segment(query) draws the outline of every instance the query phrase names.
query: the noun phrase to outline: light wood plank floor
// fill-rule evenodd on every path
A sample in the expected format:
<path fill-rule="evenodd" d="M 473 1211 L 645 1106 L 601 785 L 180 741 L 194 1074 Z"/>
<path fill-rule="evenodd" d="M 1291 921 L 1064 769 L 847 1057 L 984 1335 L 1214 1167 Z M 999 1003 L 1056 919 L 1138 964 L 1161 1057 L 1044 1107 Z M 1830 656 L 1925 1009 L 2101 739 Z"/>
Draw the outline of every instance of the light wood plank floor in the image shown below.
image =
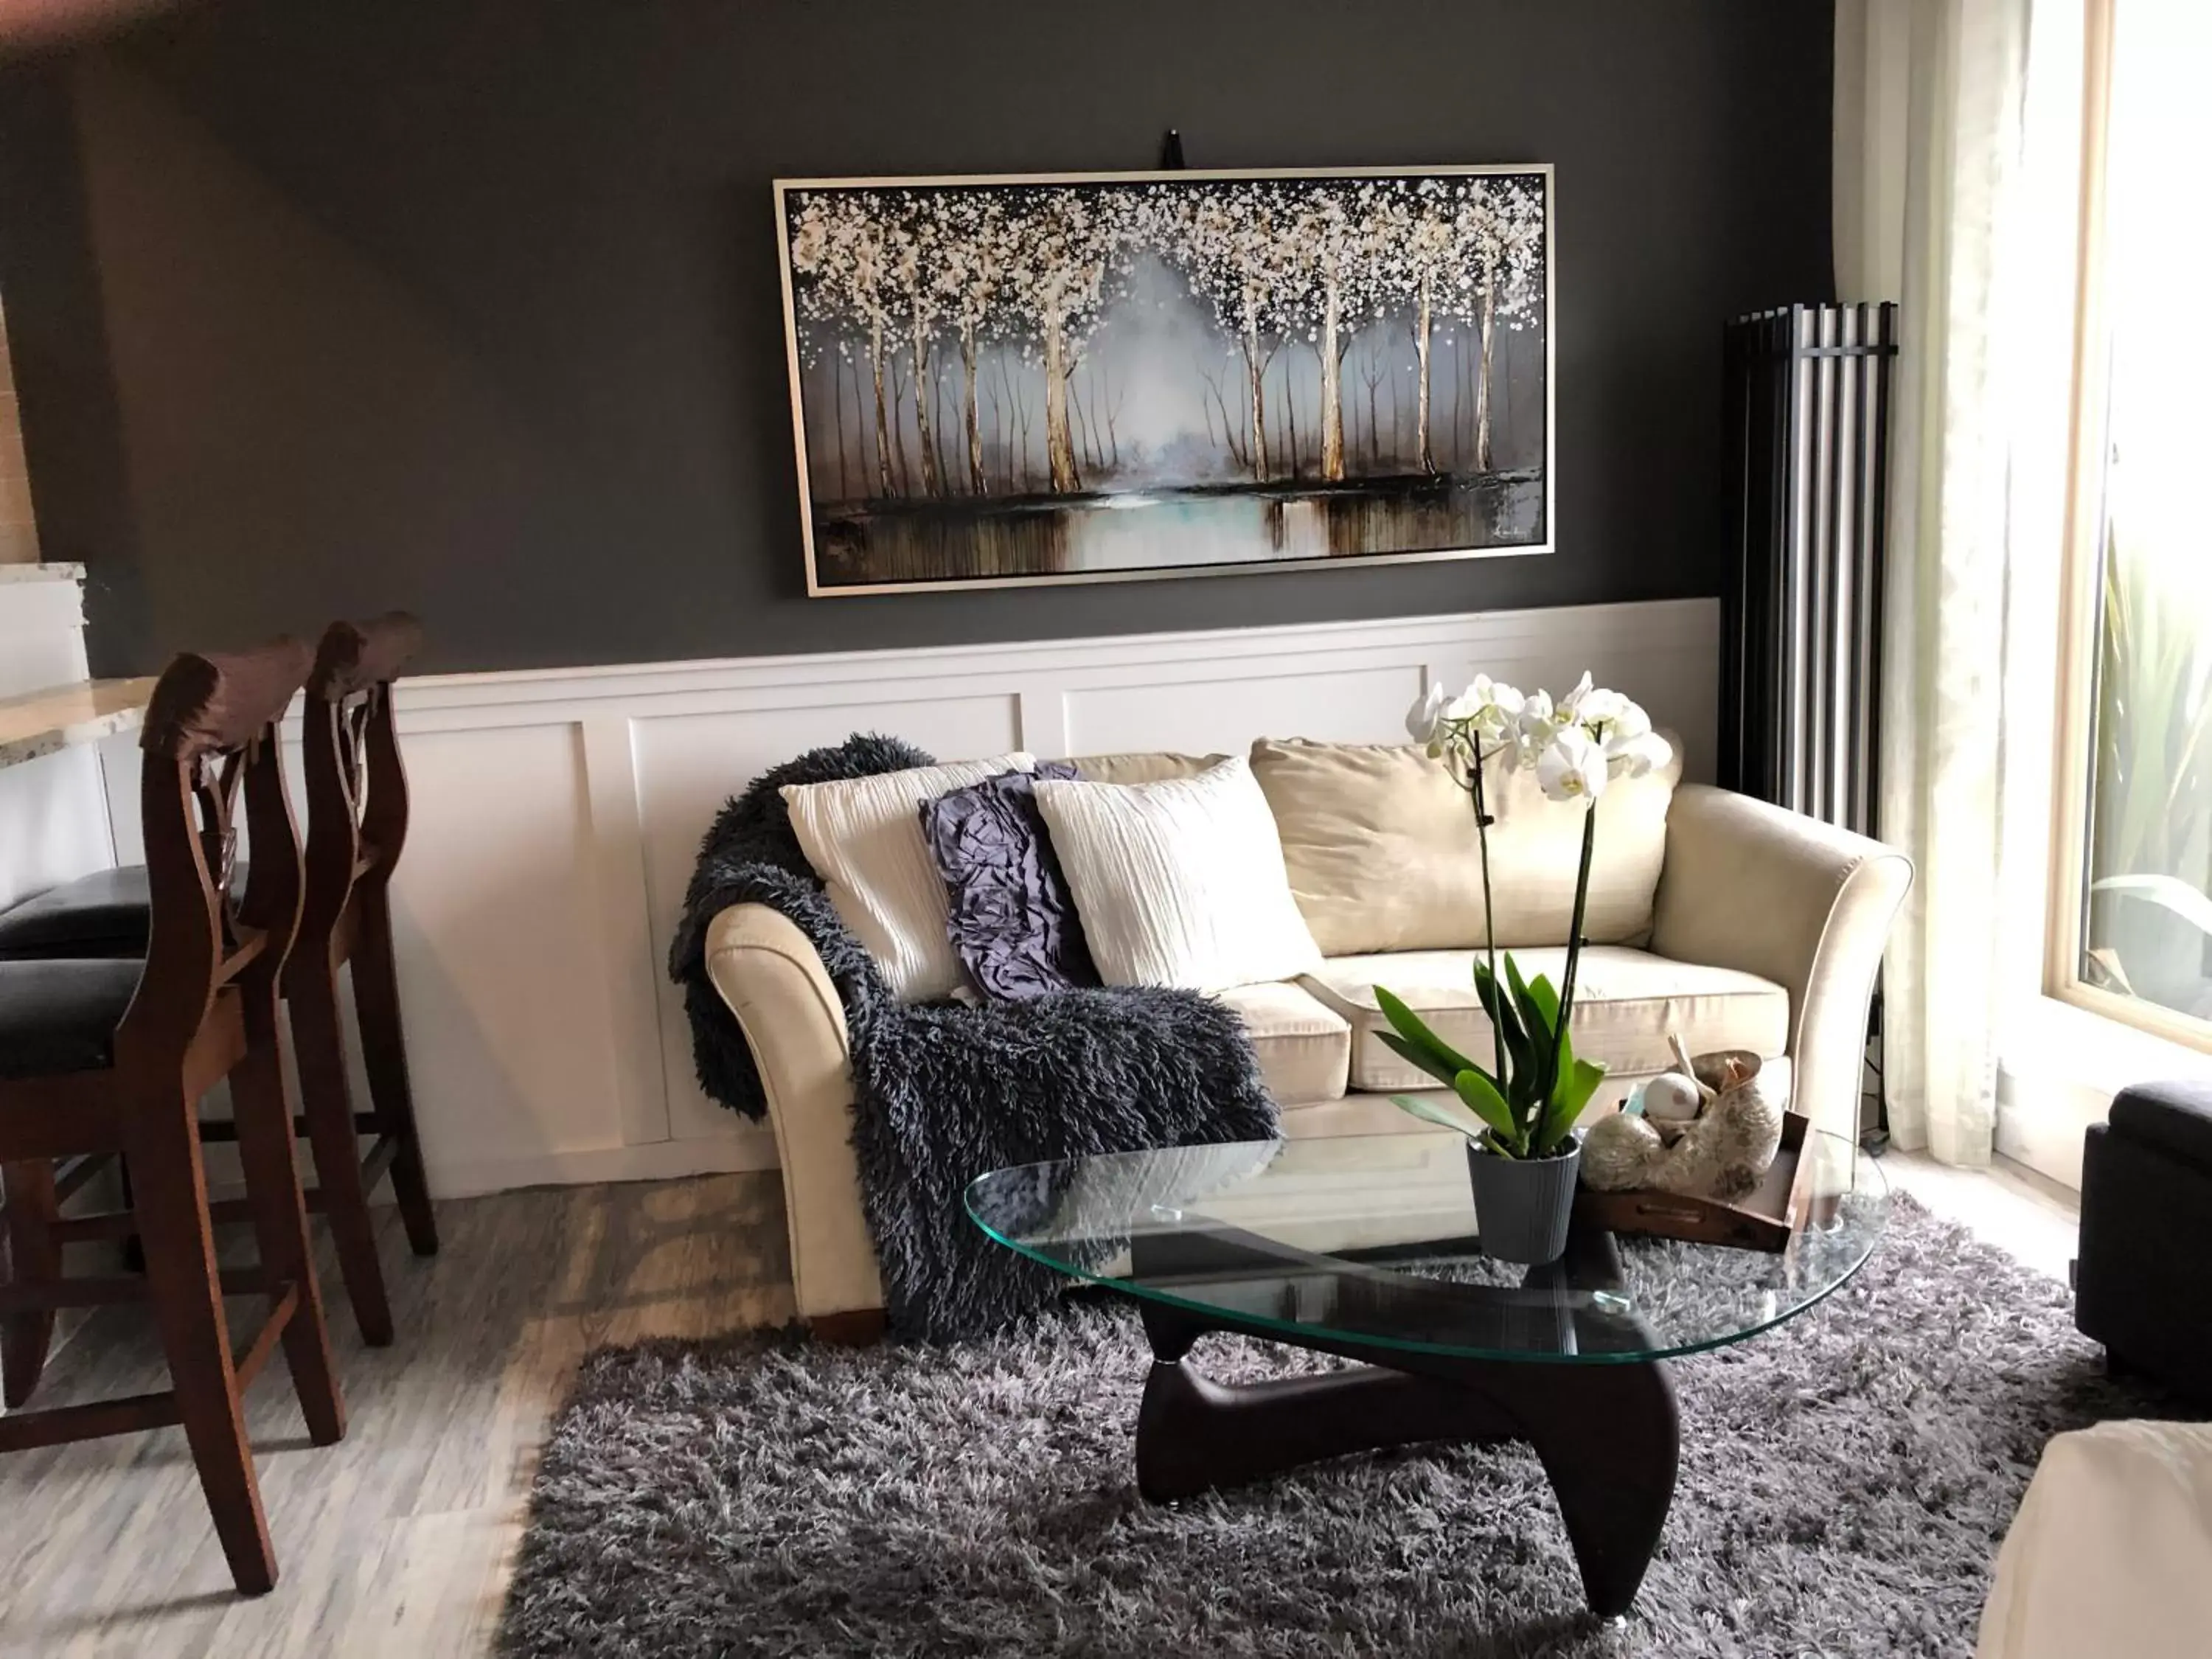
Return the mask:
<path fill-rule="evenodd" d="M 445 1252 L 433 1263 L 410 1257 L 393 1212 L 380 1212 L 400 1341 L 382 1352 L 361 1346 L 327 1261 L 323 1274 L 351 1419 L 345 1443 L 320 1451 L 309 1446 L 281 1362 L 252 1390 L 251 1419 L 283 1578 L 273 1595 L 246 1601 L 233 1594 L 179 1430 L 0 1459 L 0 1650 L 11 1655 L 249 1656 L 463 1656 L 489 1652 L 542 1434 L 580 1358 L 594 1346 L 657 1335 L 698 1335 L 788 1319 L 792 1310 L 780 1186 L 773 1172 L 651 1184 L 537 1190 L 441 1205 Z M 1889 1155 L 1889 1180 L 2046 1272 L 2063 1273 L 2075 1230 L 2071 1194 L 2009 1166 L 1987 1176 L 1948 1170 L 1909 1154 Z M 56 1356 L 39 1405 L 162 1387 L 162 1365 L 142 1313 L 106 1310 Z"/>
<path fill-rule="evenodd" d="M 0 1650 L 11 1655 L 457 1656 L 489 1651 L 541 1437 L 579 1358 L 593 1346 L 659 1335 L 693 1336 L 787 1320 L 793 1312 L 779 1177 L 772 1172 L 659 1183 L 534 1190 L 440 1205 L 442 1255 L 428 1262 L 410 1255 L 394 1211 L 383 1211 L 383 1251 L 399 1340 L 384 1351 L 362 1346 L 330 1261 L 321 1272 L 349 1416 L 348 1437 L 332 1449 L 311 1448 L 281 1358 L 254 1385 L 249 1415 L 282 1580 L 273 1595 L 249 1601 L 234 1595 L 200 1495 L 181 1430 L 172 1429 L 0 1459 Z M 34 1406 L 163 1388 L 166 1374 L 143 1310 L 105 1310 L 54 1357 Z"/>

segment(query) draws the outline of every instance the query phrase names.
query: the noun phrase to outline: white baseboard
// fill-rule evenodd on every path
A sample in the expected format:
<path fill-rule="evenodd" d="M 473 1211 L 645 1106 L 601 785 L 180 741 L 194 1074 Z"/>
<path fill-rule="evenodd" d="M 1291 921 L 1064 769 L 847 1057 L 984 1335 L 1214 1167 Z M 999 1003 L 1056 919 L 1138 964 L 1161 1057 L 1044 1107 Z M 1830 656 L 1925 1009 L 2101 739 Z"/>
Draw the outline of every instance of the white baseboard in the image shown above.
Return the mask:
<path fill-rule="evenodd" d="M 678 1179 L 695 1176 L 772 1170 L 778 1165 L 774 1138 L 765 1126 L 750 1127 L 722 1137 L 594 1148 L 502 1158 L 497 1157 L 447 1161 L 431 1172 L 436 1197 L 452 1199 L 538 1186 Z"/>
<path fill-rule="evenodd" d="M 2164 1079 L 2212 1080 L 2212 1055 L 2057 999 L 2039 996 L 2021 1006 L 2002 1039 L 1995 1139 L 1997 1152 L 2070 1188 L 2081 1187 L 2085 1133 L 2089 1126 L 2106 1121 L 2112 1096 L 2130 1085 Z"/>
<path fill-rule="evenodd" d="M 1993 1142 L 1996 1152 L 2078 1193 L 2081 1184 L 2085 1133 L 2091 1125 L 2106 1120 L 2110 1095 L 2087 1091 L 2041 1091 L 2033 1106 L 1999 1102 Z"/>

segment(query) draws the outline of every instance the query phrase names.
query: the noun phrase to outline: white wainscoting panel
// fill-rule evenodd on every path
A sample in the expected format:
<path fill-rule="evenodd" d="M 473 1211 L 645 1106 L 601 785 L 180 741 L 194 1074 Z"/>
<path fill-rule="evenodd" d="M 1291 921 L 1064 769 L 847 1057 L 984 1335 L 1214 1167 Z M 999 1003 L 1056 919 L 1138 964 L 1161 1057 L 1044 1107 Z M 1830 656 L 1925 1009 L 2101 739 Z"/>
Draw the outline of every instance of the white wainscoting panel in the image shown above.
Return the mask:
<path fill-rule="evenodd" d="M 397 702 L 415 816 L 393 891 L 412 1073 L 434 1186 L 448 1196 L 549 1182 L 641 1178 L 774 1165 L 773 1137 L 706 1100 L 696 1085 L 680 996 L 665 976 L 669 939 L 702 834 L 724 799 L 766 768 L 861 729 L 901 736 L 945 760 L 1025 748 L 1044 757 L 1149 749 L 1237 752 L 1261 736 L 1401 741 L 1404 708 L 1431 677 L 1458 685 L 1479 668 L 1519 684 L 1564 690 L 1584 666 L 1645 702 L 1656 721 L 1682 734 L 1690 776 L 1711 776 L 1717 726 L 1717 603 L 1693 600 L 1040 643 L 420 678 L 402 682 Z"/>
<path fill-rule="evenodd" d="M 0 908 L 52 885 L 112 864 L 102 767 L 92 744 L 75 746 L 0 769 Z M 0 697 L 11 697 L 87 678 L 81 571 L 75 566 L 46 566 L 32 573 L 15 566 L 0 584 Z"/>
<path fill-rule="evenodd" d="M 609 906 L 596 838 L 608 830 L 594 816 L 580 731 L 572 723 L 484 731 L 425 731 L 407 737 L 411 813 L 397 939 L 410 1057 L 427 1159 L 464 1190 L 500 1184 L 505 1166 L 615 1151 L 629 1143 L 624 1092 L 638 1067 L 609 988 L 607 911 L 636 905 L 630 891 Z"/>
<path fill-rule="evenodd" d="M 1089 686 L 1065 692 L 1066 752 L 1078 756 L 1172 748 L 1195 753 L 1236 753 L 1249 748 L 1255 714 L 1267 722 L 1263 735 L 1303 736 L 1319 741 L 1358 742 L 1392 734 L 1376 726 L 1382 711 L 1392 711 L 1391 726 L 1398 726 L 1408 704 L 1422 692 L 1425 672 L 1419 663 L 1319 662 L 1305 667 L 1273 660 L 1258 668 L 1248 662 L 1232 665 L 1243 672 L 1213 678 L 1196 687 L 1188 680 Z M 1160 740 L 1167 731 L 1178 733 L 1175 743 Z"/>
<path fill-rule="evenodd" d="M 102 767 L 94 746 L 81 744 L 0 769 L 0 909 L 58 884 L 112 865 Z"/>

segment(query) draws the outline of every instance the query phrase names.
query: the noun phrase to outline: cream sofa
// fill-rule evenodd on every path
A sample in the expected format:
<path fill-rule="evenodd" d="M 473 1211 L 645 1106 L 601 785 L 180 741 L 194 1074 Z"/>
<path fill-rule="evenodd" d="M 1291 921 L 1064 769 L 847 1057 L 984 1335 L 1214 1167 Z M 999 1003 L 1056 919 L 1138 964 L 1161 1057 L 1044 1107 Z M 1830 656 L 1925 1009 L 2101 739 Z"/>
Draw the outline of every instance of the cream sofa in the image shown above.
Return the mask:
<path fill-rule="evenodd" d="M 1886 936 L 1912 874 L 1907 860 L 1881 844 L 1738 794 L 1671 781 L 1642 811 L 1647 846 L 1629 860 L 1648 924 L 1627 941 L 1585 948 L 1574 1025 L 1577 1050 L 1611 1068 L 1591 1111 L 1610 1110 L 1637 1082 L 1667 1066 L 1667 1031 L 1680 1030 L 1692 1050 L 1752 1048 L 1792 1088 L 1795 1107 L 1836 1133 L 1856 1133 L 1868 1006 Z M 705 947 L 711 978 L 743 1029 L 763 1078 L 783 1172 L 798 1313 L 826 1330 L 862 1328 L 884 1300 L 849 1142 L 853 1096 L 842 1008 L 821 961 L 797 926 L 765 906 L 740 903 L 714 919 Z M 1414 1131 L 1425 1127 L 1391 1103 L 1392 1093 L 1425 1092 L 1430 1084 L 1377 1040 L 1384 1025 L 1372 991 L 1378 980 L 1424 1012 L 1441 1035 L 1474 1054 L 1488 1052 L 1490 1031 L 1473 991 L 1471 939 L 1463 947 L 1328 956 L 1318 974 L 1220 993 L 1243 1016 L 1288 1138 Z M 1577 819 L 1558 830 L 1493 836 L 1493 879 L 1504 914 L 1509 893 L 1571 884 Z M 1085 778 L 1127 783 L 1188 773 L 1206 760 L 1164 755 L 1107 757 L 1077 762 Z M 1421 882 L 1404 853 L 1380 842 L 1373 860 L 1339 860 L 1376 884 L 1377 906 Z M 1553 945 L 1514 949 L 1526 971 L 1559 973 L 1566 926 L 1559 924 Z M 1344 933 L 1316 924 L 1316 940 Z"/>

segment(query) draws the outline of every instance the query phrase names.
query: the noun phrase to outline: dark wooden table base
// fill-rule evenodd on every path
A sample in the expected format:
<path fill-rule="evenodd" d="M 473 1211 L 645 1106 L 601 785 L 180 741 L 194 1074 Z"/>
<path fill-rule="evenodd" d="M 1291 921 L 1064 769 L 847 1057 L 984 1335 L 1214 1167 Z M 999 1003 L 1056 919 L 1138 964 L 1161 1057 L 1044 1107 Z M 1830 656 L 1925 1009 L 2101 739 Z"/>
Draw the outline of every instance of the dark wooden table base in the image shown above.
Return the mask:
<path fill-rule="evenodd" d="M 1199 1335 L 1226 1330 L 1329 1352 L 1355 1352 L 1292 1338 L 1279 1328 L 1203 1316 L 1152 1300 L 1139 1306 L 1155 1357 L 1139 1411 L 1136 1453 L 1139 1492 L 1150 1501 L 1169 1501 L 1257 1480 L 1325 1458 L 1415 1443 L 1527 1441 L 1539 1455 L 1555 1494 L 1592 1611 L 1611 1618 L 1629 1609 L 1659 1539 L 1674 1488 L 1679 1445 L 1678 1407 L 1663 1364 L 1571 1364 L 1474 1360 L 1415 1352 L 1394 1352 L 1391 1369 L 1370 1365 L 1232 1387 L 1212 1382 L 1191 1368 L 1186 1357 Z"/>

